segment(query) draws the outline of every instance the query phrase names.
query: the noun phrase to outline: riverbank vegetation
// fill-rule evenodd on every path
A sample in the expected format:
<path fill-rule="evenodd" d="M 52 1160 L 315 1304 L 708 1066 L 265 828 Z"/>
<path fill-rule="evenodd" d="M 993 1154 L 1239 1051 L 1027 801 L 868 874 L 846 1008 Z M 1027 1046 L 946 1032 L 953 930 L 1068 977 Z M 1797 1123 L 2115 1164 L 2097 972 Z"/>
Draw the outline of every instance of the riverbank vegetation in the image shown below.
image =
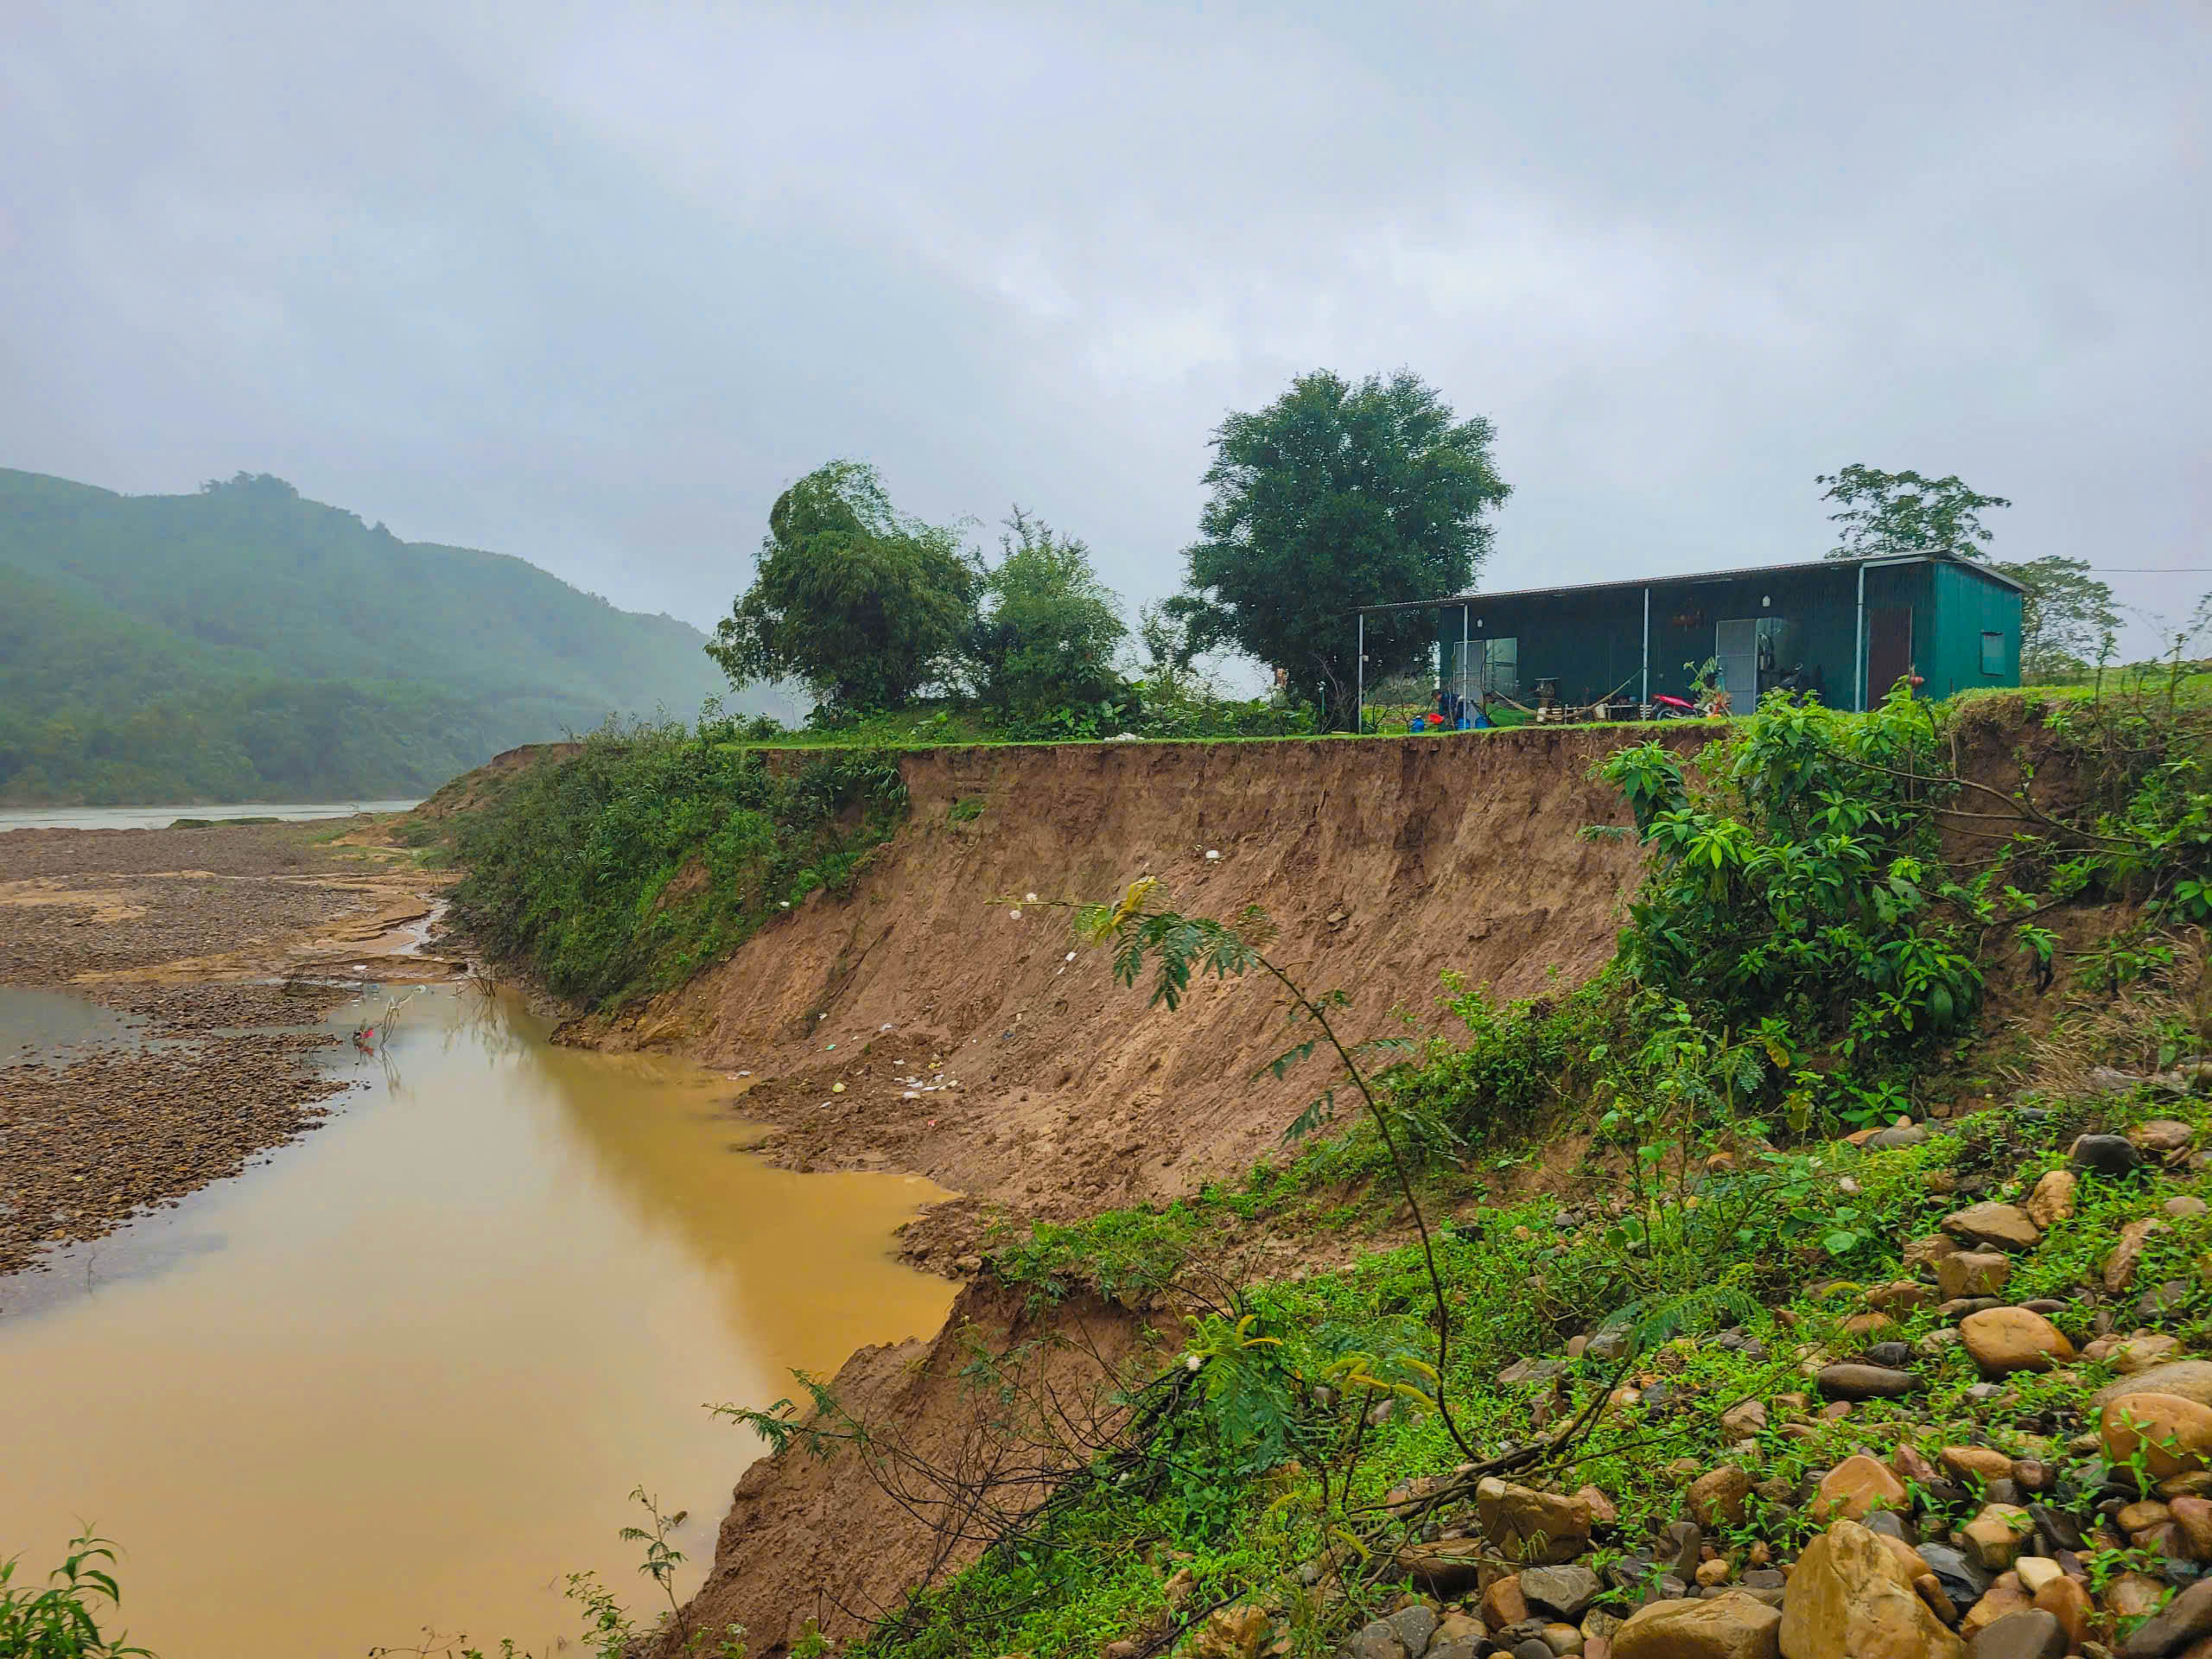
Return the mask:
<path fill-rule="evenodd" d="M 606 728 L 583 741 L 571 755 L 517 772 L 460 822 L 456 848 L 468 871 L 454 894 L 454 915 L 494 959 L 521 963 L 555 994 L 606 1007 L 681 982 L 819 888 L 842 893 L 906 814 L 906 792 L 895 763 L 866 751 L 844 751 L 784 766 L 739 741 L 734 723 L 706 721 L 693 728 L 675 725 Z"/>

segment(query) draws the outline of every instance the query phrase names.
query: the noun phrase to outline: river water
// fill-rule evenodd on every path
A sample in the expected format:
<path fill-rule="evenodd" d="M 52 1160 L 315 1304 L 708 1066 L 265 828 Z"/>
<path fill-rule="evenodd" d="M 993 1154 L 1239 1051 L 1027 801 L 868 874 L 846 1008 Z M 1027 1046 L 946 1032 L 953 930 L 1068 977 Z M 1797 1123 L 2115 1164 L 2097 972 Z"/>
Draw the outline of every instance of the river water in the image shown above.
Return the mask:
<path fill-rule="evenodd" d="M 691 1556 L 678 1588 L 696 1584 L 734 1481 L 759 1446 L 703 1408 L 711 1402 L 764 1405 L 792 1392 L 791 1367 L 828 1375 L 857 1346 L 933 1332 L 953 1289 L 890 1259 L 890 1230 L 941 1192 L 914 1177 L 781 1173 L 741 1151 L 733 1080 L 677 1064 L 595 1055 L 549 1046 L 543 1026 L 511 1002 L 444 987 L 416 996 L 380 1055 L 343 1050 L 342 1072 L 363 1083 L 323 1128 L 160 1217 L 0 1285 L 0 1552 L 42 1573 L 81 1519 L 123 1545 L 124 1623 L 162 1659 L 361 1659 L 372 1645 L 419 1646 L 425 1626 L 492 1648 L 504 1636 L 542 1656 L 580 1627 L 560 1588 L 566 1573 L 590 1569 L 642 1611 L 652 1590 L 616 1529 L 639 1518 L 626 1497 L 638 1485 L 690 1516 L 676 1541 Z M 329 1028 L 350 1032 L 359 1007 L 334 1010 Z"/>
<path fill-rule="evenodd" d="M 360 813 L 404 811 L 420 804 L 410 799 L 338 804 L 180 805 L 11 808 L 0 810 L 0 832 L 25 828 L 118 829 L 166 828 L 181 817 L 219 821 L 245 817 L 272 817 L 289 822 L 343 817 Z"/>

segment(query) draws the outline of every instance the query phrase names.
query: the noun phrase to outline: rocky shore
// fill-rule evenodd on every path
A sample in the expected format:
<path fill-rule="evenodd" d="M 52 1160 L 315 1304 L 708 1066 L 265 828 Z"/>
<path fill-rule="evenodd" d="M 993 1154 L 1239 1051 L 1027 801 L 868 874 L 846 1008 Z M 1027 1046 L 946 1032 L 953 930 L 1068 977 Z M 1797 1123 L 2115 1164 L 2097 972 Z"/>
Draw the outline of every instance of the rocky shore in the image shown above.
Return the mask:
<path fill-rule="evenodd" d="M 370 983 L 448 976 L 453 965 L 410 952 L 441 877 L 415 868 L 404 852 L 376 845 L 366 820 L 152 830 L 20 830 L 0 835 L 0 988 L 60 993 L 123 1015 L 108 1035 L 41 1041 L 35 1011 L 21 1015 L 17 1052 L 0 1053 L 0 1275 L 28 1268 L 46 1244 L 97 1237 L 130 1218 L 243 1169 L 251 1158 L 316 1126 L 340 1087 L 311 1063 L 339 1039 L 311 1028 Z"/>
<path fill-rule="evenodd" d="M 1415 1590 L 1348 1640 L 1339 1659 L 2212 1659 L 2212 1362 L 2200 1354 L 2207 1153 L 2200 1122 L 2152 1116 L 2119 1134 L 2082 1134 L 2060 1166 L 2008 1185 L 1930 1166 L 1922 1177 L 1931 1194 L 1987 1195 L 1950 1211 L 1928 1235 L 1897 1240 L 1906 1274 L 1879 1285 L 1808 1287 L 1814 1301 L 1851 1299 L 1832 1319 L 1782 1306 L 1764 1333 L 1739 1326 L 1705 1342 L 1787 1383 L 1720 1399 L 1685 1386 L 1686 1340 L 1627 1361 L 1620 1333 L 1604 1330 L 1508 1368 L 1497 1385 L 1528 1395 L 1537 1426 L 1575 1405 L 1575 1390 L 1615 1380 L 1609 1410 L 1676 1426 L 1677 1438 L 1719 1440 L 1726 1456 L 1677 1459 L 1664 1471 L 1681 1493 L 1671 1520 L 1628 1529 L 1613 1496 L 1595 1484 L 1543 1487 L 1445 1474 L 1402 1483 L 1385 1500 L 1414 1533 L 1392 1565 Z M 1252 1659 L 1285 1648 L 1284 1608 L 1250 1603 L 1213 1611 L 1187 1645 L 1197 1659 Z M 1926 1139 L 1918 1126 L 1856 1139 L 1906 1149 Z M 2051 1281 L 2075 1281 L 2019 1300 L 2006 1294 L 2020 1280 Z M 2183 1274 L 2151 1277 L 2148 1259 L 2173 1270 L 2177 1246 L 2192 1252 Z M 1944 1385 L 1963 1357 L 1978 1381 Z M 1842 1452 L 1808 1467 L 1803 1452 Z M 2196 1080 L 2157 1079 L 2170 1092 Z"/>

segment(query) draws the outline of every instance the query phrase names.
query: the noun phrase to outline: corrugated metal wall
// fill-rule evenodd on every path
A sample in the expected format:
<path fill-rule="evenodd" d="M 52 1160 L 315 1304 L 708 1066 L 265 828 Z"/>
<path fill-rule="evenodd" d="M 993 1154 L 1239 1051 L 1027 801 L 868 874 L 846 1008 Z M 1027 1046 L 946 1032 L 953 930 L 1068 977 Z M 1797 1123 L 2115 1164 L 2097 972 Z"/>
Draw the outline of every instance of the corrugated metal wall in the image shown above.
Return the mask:
<path fill-rule="evenodd" d="M 1737 579 L 1675 578 L 1649 584 L 1649 690 L 1687 697 L 1698 671 L 1718 654 L 1721 623 L 1780 621 L 1756 632 L 1776 645 L 1770 673 L 1761 675 L 1761 690 L 1796 663 L 1804 665 L 1804 684 L 1833 707 L 1853 706 L 1859 567 L 1841 563 Z M 1511 639 L 1517 664 L 1518 700 L 1529 702 L 1538 680 L 1554 678 L 1565 702 L 1590 703 L 1624 685 L 1630 698 L 1643 694 L 1645 588 L 1631 588 L 1551 596 L 1476 598 L 1470 605 L 1440 607 L 1437 632 L 1445 681 L 1458 690 L 1463 617 L 1470 645 L 1468 677 L 1471 695 L 1488 658 L 1483 641 Z M 1891 623 L 1910 628 L 1910 659 L 1929 695 L 1942 696 L 1970 685 L 2018 683 L 2018 595 L 1955 565 L 1918 563 L 1866 569 L 1867 610 L 1904 611 Z M 2009 628 L 2004 677 L 1981 673 L 1981 633 Z M 1729 687 L 1739 710 L 1751 702 L 1743 687 Z M 1887 687 L 1868 685 L 1868 701 L 1878 701 Z"/>

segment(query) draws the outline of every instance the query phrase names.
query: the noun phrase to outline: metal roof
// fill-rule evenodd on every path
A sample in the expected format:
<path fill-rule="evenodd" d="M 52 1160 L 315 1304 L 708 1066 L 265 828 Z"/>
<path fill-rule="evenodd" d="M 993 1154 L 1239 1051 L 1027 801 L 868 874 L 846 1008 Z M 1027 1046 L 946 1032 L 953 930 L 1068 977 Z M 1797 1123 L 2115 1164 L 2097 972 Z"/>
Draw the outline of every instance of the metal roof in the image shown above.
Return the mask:
<path fill-rule="evenodd" d="M 1769 575 L 1920 562 L 1955 563 L 1991 582 L 2018 592 L 2027 591 L 2022 583 L 1978 562 L 1944 553 L 1870 556 L 1863 558 L 1828 559 L 1645 578 L 1572 584 L 1555 587 L 1487 593 L 1468 592 L 1424 601 L 1405 601 L 1356 607 L 1356 614 L 1388 613 L 1491 601 L 1553 598 L 1570 595 L 1636 590 L 1651 587 L 1726 582 Z"/>

